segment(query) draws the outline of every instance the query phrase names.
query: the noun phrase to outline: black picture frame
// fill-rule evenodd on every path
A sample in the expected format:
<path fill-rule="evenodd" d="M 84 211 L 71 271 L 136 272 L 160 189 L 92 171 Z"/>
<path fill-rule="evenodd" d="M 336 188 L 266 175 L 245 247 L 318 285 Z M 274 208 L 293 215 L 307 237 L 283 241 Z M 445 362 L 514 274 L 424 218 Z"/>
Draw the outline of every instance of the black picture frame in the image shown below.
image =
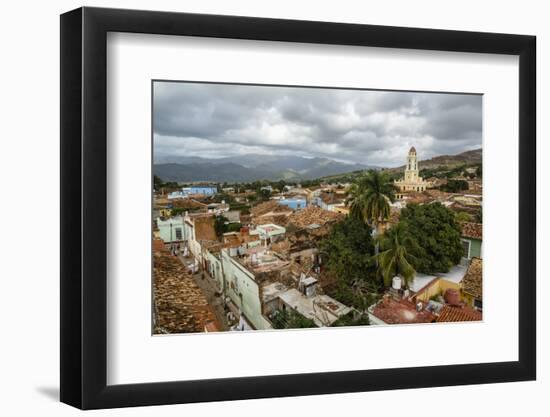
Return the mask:
<path fill-rule="evenodd" d="M 532 36 L 273 19 L 147 11 L 93 8 L 84 7 L 61 15 L 61 310 L 61 401 L 82 409 L 89 409 L 306 395 L 534 380 L 536 376 L 536 39 Z M 107 92 L 106 51 L 108 32 L 121 32 L 346 45 L 515 55 L 519 57 L 519 327 L 519 361 L 507 362 L 265 376 L 107 386 L 107 278 L 106 274 L 107 204 L 107 122 L 106 99 Z"/>

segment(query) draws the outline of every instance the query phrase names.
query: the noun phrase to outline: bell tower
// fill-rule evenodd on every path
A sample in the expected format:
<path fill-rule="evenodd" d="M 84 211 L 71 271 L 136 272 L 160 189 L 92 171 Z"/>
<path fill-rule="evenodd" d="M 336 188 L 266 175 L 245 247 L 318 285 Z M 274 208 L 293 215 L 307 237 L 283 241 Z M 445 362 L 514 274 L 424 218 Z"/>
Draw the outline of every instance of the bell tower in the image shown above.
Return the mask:
<path fill-rule="evenodd" d="M 405 182 L 414 182 L 418 181 L 419 177 L 419 172 L 417 162 L 417 158 L 415 146 L 411 147 L 407 156 L 407 163 L 405 169 L 405 174 L 404 176 Z"/>

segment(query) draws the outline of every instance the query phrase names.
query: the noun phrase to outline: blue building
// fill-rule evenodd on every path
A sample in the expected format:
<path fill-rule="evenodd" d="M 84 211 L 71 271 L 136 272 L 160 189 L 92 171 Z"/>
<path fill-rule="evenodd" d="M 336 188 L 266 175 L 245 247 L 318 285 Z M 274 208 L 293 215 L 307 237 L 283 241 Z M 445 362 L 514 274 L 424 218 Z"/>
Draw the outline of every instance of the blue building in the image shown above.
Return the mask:
<path fill-rule="evenodd" d="M 209 195 L 213 195 L 217 193 L 217 187 L 215 186 L 190 186 L 192 187 L 182 189 L 184 190 L 182 191 L 187 194 L 194 194 Z"/>
<path fill-rule="evenodd" d="M 305 198 L 287 198 L 279 200 L 279 204 L 284 205 L 295 210 L 303 209 L 307 206 L 307 202 Z"/>

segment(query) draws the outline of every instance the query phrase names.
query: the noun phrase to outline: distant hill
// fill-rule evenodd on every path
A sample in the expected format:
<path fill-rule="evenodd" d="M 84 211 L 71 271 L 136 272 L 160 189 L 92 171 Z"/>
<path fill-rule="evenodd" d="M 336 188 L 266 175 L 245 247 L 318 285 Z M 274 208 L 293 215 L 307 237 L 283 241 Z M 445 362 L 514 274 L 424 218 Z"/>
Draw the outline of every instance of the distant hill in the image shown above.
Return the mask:
<path fill-rule="evenodd" d="M 420 169 L 434 169 L 444 167 L 452 168 L 461 165 L 471 165 L 480 164 L 482 161 L 482 148 L 467 151 L 454 155 L 442 155 L 426 160 L 420 160 L 418 164 Z M 403 165 L 399 167 L 386 169 L 391 172 L 403 171 L 406 165 Z"/>
<path fill-rule="evenodd" d="M 234 182 L 246 182 L 260 180 L 302 180 L 315 178 L 371 168 L 377 168 L 359 164 L 348 164 L 325 158 L 307 158 L 296 156 L 281 156 L 248 154 L 246 155 L 215 159 L 211 159 L 196 157 L 181 157 L 163 158 L 153 166 L 154 174 L 166 181 L 189 182 L 199 181 Z"/>

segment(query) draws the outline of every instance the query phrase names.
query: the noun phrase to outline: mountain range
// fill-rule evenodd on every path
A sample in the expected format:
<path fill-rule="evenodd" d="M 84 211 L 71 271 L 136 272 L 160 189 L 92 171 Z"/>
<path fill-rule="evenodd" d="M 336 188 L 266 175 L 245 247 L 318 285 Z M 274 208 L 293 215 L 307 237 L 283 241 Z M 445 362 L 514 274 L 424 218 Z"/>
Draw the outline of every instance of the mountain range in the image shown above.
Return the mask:
<path fill-rule="evenodd" d="M 259 180 L 278 180 L 297 181 L 331 176 L 369 169 L 381 169 L 381 167 L 361 164 L 353 164 L 341 162 L 327 158 L 308 158 L 297 156 L 286 156 L 251 154 L 247 154 L 232 157 L 218 158 L 186 157 L 176 156 L 159 159 L 153 166 L 153 173 L 165 181 L 188 182 L 249 182 Z M 470 165 L 482 163 L 482 149 L 480 148 L 453 155 L 440 155 L 427 160 L 419 161 L 420 168 L 432 169 L 445 166 L 451 168 L 462 164 Z M 391 172 L 403 171 L 404 166 L 386 169 Z"/>
<path fill-rule="evenodd" d="M 482 163 L 482 148 L 472 150 L 453 155 L 441 155 L 425 160 L 419 160 L 419 169 L 436 169 L 442 167 L 453 168 L 460 165 L 473 165 Z M 401 165 L 403 166 L 388 169 L 388 171 L 393 172 L 402 171 L 405 167 L 405 165 Z"/>
<path fill-rule="evenodd" d="M 297 156 L 286 156 L 251 154 L 247 154 L 239 156 L 213 159 L 197 157 L 168 157 L 158 160 L 153 167 L 154 174 L 158 176 L 165 181 L 190 182 L 203 181 L 228 182 L 247 182 L 259 180 L 303 180 L 373 168 L 377 170 L 377 167 L 360 164 L 353 164 L 345 163 L 326 158 L 308 158 Z"/>

